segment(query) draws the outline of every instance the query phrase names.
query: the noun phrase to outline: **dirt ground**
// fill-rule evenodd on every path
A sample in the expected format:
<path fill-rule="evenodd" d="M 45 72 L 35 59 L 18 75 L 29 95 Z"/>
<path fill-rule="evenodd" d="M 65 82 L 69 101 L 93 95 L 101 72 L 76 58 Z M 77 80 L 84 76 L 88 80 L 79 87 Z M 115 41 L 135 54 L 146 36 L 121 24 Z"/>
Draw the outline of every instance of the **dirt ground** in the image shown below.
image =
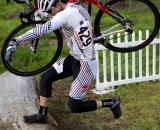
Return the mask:
<path fill-rule="evenodd" d="M 49 109 L 51 116 L 56 120 L 59 125 L 60 126 L 56 129 L 59 130 L 94 130 L 97 128 L 91 128 L 87 126 L 87 122 L 85 121 L 92 120 L 93 117 L 96 120 L 102 120 L 100 116 L 100 119 L 98 119 L 98 117 L 95 118 L 95 114 L 98 114 L 95 112 L 91 112 L 83 114 L 72 113 L 68 110 L 67 103 L 68 95 L 70 88 L 71 82 L 72 84 L 72 80 L 71 78 L 67 78 L 69 79 L 62 80 L 53 84 L 52 97 L 50 102 Z M 101 96 L 99 95 L 97 95 L 91 92 L 91 88 L 92 90 L 94 87 L 94 82 L 93 84 L 90 89 L 90 90 L 86 96 L 87 101 L 88 100 L 91 99 L 97 99 Z M 89 119 L 86 118 L 90 117 L 89 118 Z M 107 119 L 108 120 L 110 117 Z"/>
<path fill-rule="evenodd" d="M 6 122 L 4 124 L 0 119 L 0 130 L 15 130 L 15 129 L 11 124 Z"/>
<path fill-rule="evenodd" d="M 70 86 L 72 82 L 72 78 L 66 78 L 68 79 L 58 81 L 54 83 L 53 82 L 52 96 L 49 103 L 49 113 L 53 119 L 55 119 L 59 126 L 54 129 L 59 130 L 97 130 L 97 128 L 92 128 L 92 124 L 97 120 L 98 122 L 105 121 L 101 123 L 104 123 L 106 120 L 109 124 L 110 120 L 113 120 L 112 114 L 107 114 L 108 116 L 106 119 L 106 114 L 104 117 L 102 116 L 99 117 L 99 112 L 90 112 L 83 114 L 83 113 L 81 114 L 71 113 L 68 108 L 67 105 L 68 96 L 70 88 Z M 94 87 L 94 82 L 93 84 L 90 89 L 90 90 L 87 95 L 86 94 L 86 99 L 99 99 L 100 95 L 93 94 L 91 91 Z M 0 130 L 16 130 L 8 123 L 6 123 L 0 122 Z M 38 85 L 37 91 L 39 91 L 39 84 L 37 81 L 37 87 Z M 119 129 L 115 129 L 113 130 L 117 130 Z M 117 127 L 119 127 L 118 125 Z M 112 130 L 111 128 L 110 130 Z"/>

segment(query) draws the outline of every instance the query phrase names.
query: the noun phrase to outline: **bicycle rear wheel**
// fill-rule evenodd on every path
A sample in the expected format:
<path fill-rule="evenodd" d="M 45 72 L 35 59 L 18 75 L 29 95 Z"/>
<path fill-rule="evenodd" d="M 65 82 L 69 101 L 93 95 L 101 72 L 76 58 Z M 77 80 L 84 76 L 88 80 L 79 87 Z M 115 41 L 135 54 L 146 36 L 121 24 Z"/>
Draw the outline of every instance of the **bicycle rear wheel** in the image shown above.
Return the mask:
<path fill-rule="evenodd" d="M 60 54 L 62 49 L 63 42 L 62 37 L 59 31 L 60 30 L 57 30 L 51 33 L 49 33 L 43 36 L 38 39 L 30 41 L 28 41 L 24 43 L 22 43 L 18 46 L 17 46 L 16 50 L 13 54 L 13 58 L 11 62 L 10 63 L 6 61 L 5 57 L 6 53 L 6 50 L 9 45 L 9 42 L 15 38 L 16 37 L 33 28 L 36 24 L 40 24 L 45 23 L 42 21 L 33 21 L 35 22 L 30 22 L 20 25 L 13 30 L 5 40 L 4 44 L 3 44 L 1 53 L 2 59 L 2 61 L 4 65 L 11 73 L 21 76 L 30 76 L 35 75 L 44 71 L 54 64 L 55 60 L 56 61 Z M 38 43 L 37 45 L 35 44 Z"/>
<path fill-rule="evenodd" d="M 159 31 L 160 25 L 159 11 L 158 10 L 153 3 L 148 0 L 113 0 L 103 5 L 105 8 L 110 11 L 110 13 L 114 16 L 108 15 L 101 11 L 99 11 L 96 16 L 94 25 L 96 38 L 97 37 L 102 36 L 100 41 L 102 45 L 111 50 L 118 52 L 131 52 L 136 51 L 143 48 L 153 41 L 152 40 L 156 37 L 156 36 Z M 146 36 L 146 30 L 149 30 L 149 35 Z M 142 33 L 142 38 L 139 38 L 139 33 Z M 120 44 L 117 39 L 118 37 L 120 40 Z M 134 40 L 132 36 L 136 36 Z M 138 41 L 141 40 L 141 42 L 135 42 Z M 117 20 L 114 19 L 117 18 Z M 109 41 L 112 40 L 112 42 Z"/>

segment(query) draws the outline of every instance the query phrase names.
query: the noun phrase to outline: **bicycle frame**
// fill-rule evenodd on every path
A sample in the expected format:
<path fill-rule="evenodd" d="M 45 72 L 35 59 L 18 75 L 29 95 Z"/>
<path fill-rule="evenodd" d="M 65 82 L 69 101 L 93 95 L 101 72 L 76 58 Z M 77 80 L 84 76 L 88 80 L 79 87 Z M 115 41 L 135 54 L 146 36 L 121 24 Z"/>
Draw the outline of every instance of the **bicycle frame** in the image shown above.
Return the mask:
<path fill-rule="evenodd" d="M 101 2 L 99 2 L 96 0 L 88 0 L 88 11 L 91 16 L 91 10 L 92 4 L 96 5 L 100 10 L 104 12 L 108 15 L 110 15 L 111 14 L 109 10 L 104 9 L 103 4 L 102 6 Z"/>
<path fill-rule="evenodd" d="M 127 23 L 132 23 L 127 19 L 126 19 L 117 12 L 110 9 L 108 9 L 105 7 L 104 7 L 102 3 L 97 0 L 87 0 L 88 6 L 88 12 L 91 16 L 92 8 L 92 4 L 93 4 L 98 7 L 98 9 L 105 13 L 105 14 L 110 16 L 111 17 L 116 21 L 117 21 L 117 24 L 109 28 L 109 29 L 102 32 L 101 31 L 101 36 L 99 36 L 93 39 L 95 42 L 99 42 L 100 39 L 105 38 L 105 36 L 111 35 L 112 34 L 117 33 L 117 32 L 117 31 L 116 31 L 110 32 L 110 31 L 115 29 L 116 28 L 123 25 L 124 29 L 120 30 L 118 32 L 123 32 L 126 31 L 131 34 L 133 32 L 131 28 L 132 25 L 131 26 L 127 26 Z M 30 10 L 30 11 L 24 14 L 25 13 L 20 13 L 20 16 L 19 14 L 22 24 L 23 24 L 22 18 L 26 18 L 29 20 L 27 21 L 32 21 L 31 15 L 35 14 L 34 15 L 36 22 L 37 20 L 41 20 L 41 18 L 37 15 L 45 16 L 46 18 L 48 13 L 40 11 L 41 10 L 38 10 L 37 0 L 34 0 L 34 4 L 33 6 L 31 2 L 29 1 L 31 0 L 25 0 L 25 3 L 29 6 Z M 77 1 L 73 0 L 74 1 L 69 0 L 69 2 L 74 2 L 78 4 L 80 3 L 80 0 L 75 0 Z M 104 3 L 107 4 L 107 3 L 108 2 Z M 108 33 L 109 31 L 110 33 Z"/>
<path fill-rule="evenodd" d="M 88 12 L 91 16 L 92 8 L 92 4 L 93 4 L 98 7 L 98 9 L 102 11 L 106 14 L 110 16 L 114 19 L 119 23 L 122 23 L 120 19 L 118 18 L 119 17 L 122 18 L 124 20 L 125 18 L 119 14 L 119 13 L 109 9 L 109 10 L 105 8 L 102 4 L 102 2 L 100 2 L 97 0 L 87 0 L 88 4 Z M 33 20 L 29 18 L 31 17 L 30 16 L 35 13 L 38 9 L 38 7 L 37 0 L 34 0 L 34 5 L 31 5 L 33 4 L 29 1 L 31 0 L 24 0 L 27 5 L 29 6 L 30 10 L 29 12 L 24 14 L 25 13 L 21 13 L 20 16 L 21 20 L 23 18 L 28 18 L 26 19 Z M 81 3 L 80 2 L 80 0 L 72 0 L 74 1 L 69 0 L 69 2 Z M 45 16 L 47 15 L 45 14 L 41 12 L 40 11 L 40 15 Z M 8 3 L 9 0 L 7 0 Z M 104 3 L 107 4 L 107 3 L 108 2 Z M 115 14 L 113 15 L 111 14 Z M 115 17 L 114 15 L 115 15 L 116 15 Z M 117 17 L 116 16 L 119 16 Z"/>
<path fill-rule="evenodd" d="M 91 16 L 92 8 L 92 4 L 96 5 L 98 8 L 99 9 L 108 15 L 110 15 L 112 16 L 110 17 L 115 17 L 112 15 L 111 14 L 111 11 L 108 10 L 104 8 L 104 7 L 101 2 L 99 2 L 96 0 L 87 0 L 88 2 L 88 12 Z M 31 3 L 30 0 L 25 0 L 25 2 L 28 6 L 29 4 L 30 9 L 33 10 L 33 6 L 32 8 L 33 4 L 31 7 Z M 38 10 L 37 1 L 38 0 L 34 0 L 34 11 Z M 80 0 L 77 0 L 76 3 L 80 3 Z M 118 14 L 119 16 L 123 18 L 123 17 Z"/>
<path fill-rule="evenodd" d="M 119 14 L 119 13 L 112 10 L 105 9 L 105 7 L 101 4 L 103 3 L 96 1 L 98 0 L 87 0 L 88 2 L 88 12 L 91 16 L 92 8 L 92 4 L 93 4 L 98 7 L 98 9 L 105 13 L 106 14 L 110 16 L 118 22 L 117 25 L 115 25 L 109 28 L 109 29 L 102 32 L 101 33 L 102 35 L 93 39 L 95 42 L 99 42 L 100 39 L 105 38 L 105 37 L 115 33 L 117 33 L 117 31 L 111 32 L 113 33 L 107 33 L 109 32 L 120 26 L 124 26 L 124 28 L 124 29 L 118 31 L 118 32 L 122 32 L 126 31 L 126 27 L 125 26 L 126 26 L 126 22 L 130 22 L 129 21 L 125 21 L 125 18 Z M 130 33 L 134 32 L 132 30 L 128 30 L 129 34 Z M 123 20 L 122 22 L 120 19 L 121 17 Z M 108 2 L 104 3 L 107 4 L 107 3 Z M 115 14 L 113 15 L 112 14 L 112 13 Z M 116 15 L 118 15 L 116 16 L 113 16 Z M 119 16 L 118 18 L 117 16 Z"/>

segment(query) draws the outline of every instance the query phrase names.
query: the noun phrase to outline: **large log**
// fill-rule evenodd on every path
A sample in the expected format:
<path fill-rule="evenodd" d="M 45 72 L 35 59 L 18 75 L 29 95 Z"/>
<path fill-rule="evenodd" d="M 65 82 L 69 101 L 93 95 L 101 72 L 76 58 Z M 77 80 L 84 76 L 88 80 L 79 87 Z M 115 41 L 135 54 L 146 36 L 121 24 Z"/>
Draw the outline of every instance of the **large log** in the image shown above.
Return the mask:
<path fill-rule="evenodd" d="M 37 94 L 35 86 L 36 86 L 34 77 L 22 77 L 14 75 L 9 72 L 6 72 L 1 75 L 0 76 L 0 130 L 6 129 L 9 130 L 54 130 L 56 126 L 57 128 L 57 122 L 56 124 L 55 120 L 50 117 L 49 118 L 49 123 L 45 124 L 27 124 L 23 122 L 23 115 L 28 115 L 36 113 L 38 111 L 37 102 Z"/>

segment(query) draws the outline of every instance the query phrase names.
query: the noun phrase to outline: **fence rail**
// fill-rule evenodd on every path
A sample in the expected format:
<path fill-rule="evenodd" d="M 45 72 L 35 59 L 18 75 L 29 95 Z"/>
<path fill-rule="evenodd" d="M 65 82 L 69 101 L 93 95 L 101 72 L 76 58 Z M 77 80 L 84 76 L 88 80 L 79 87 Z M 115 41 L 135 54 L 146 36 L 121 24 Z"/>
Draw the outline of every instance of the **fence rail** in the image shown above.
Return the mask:
<path fill-rule="evenodd" d="M 96 57 L 98 64 L 98 70 L 96 78 L 96 82 L 95 87 L 96 85 L 96 90 L 104 90 L 113 88 L 113 86 L 122 85 L 139 82 L 153 80 L 160 79 L 160 38 L 155 38 L 150 45 L 136 52 L 128 53 L 119 53 L 111 51 L 107 49 L 101 45 L 95 45 L 96 53 Z M 134 34 L 132 35 L 132 39 L 129 43 L 128 37 L 126 35 L 124 38 L 124 42 L 126 43 L 121 44 L 121 40 L 120 36 L 117 40 L 117 44 L 122 45 L 126 45 L 131 43 L 132 42 L 139 44 L 142 40 L 142 34 L 140 30 L 137 40 L 136 39 Z M 150 31 L 146 31 L 146 39 L 148 36 Z M 113 43 L 113 40 L 109 41 Z"/>

